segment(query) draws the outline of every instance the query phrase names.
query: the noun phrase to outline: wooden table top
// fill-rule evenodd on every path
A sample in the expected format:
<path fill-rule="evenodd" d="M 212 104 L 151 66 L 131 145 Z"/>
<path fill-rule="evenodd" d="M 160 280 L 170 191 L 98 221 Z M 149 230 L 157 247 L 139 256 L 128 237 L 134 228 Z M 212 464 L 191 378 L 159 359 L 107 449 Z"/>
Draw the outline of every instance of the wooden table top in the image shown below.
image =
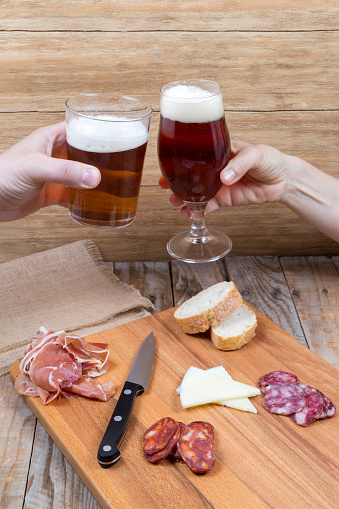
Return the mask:
<path fill-rule="evenodd" d="M 244 299 L 269 318 L 335 367 L 339 368 L 339 257 L 230 257 L 225 260 L 208 264 L 191 265 L 175 261 L 165 262 L 107 263 L 121 280 L 136 287 L 155 304 L 154 313 L 179 305 L 185 300 L 202 289 L 222 280 L 231 280 L 235 281 Z M 45 508 L 87 508 L 95 509 L 100 507 L 94 498 L 24 402 L 16 393 L 11 383 L 9 374 L 0 378 L 1 391 L 0 416 L 0 454 L 3 459 L 0 469 L 0 506 L 6 508 L 26 507 Z"/>
<path fill-rule="evenodd" d="M 149 102 L 154 110 L 136 222 L 128 228 L 118 232 L 80 227 L 70 221 L 66 209 L 50 207 L 19 221 L 0 224 L 0 263 L 82 239 L 91 237 L 112 269 L 122 280 L 134 285 L 154 303 L 157 312 L 179 304 L 202 289 L 223 279 L 235 281 L 244 299 L 335 367 L 339 368 L 339 245 L 318 232 L 281 205 L 267 205 L 219 211 L 208 217 L 207 225 L 229 234 L 233 241 L 232 256 L 225 261 L 193 266 L 167 260 L 166 243 L 171 236 L 187 227 L 187 222 L 169 203 L 169 192 L 158 188 L 159 171 L 156 148 L 159 113 L 159 89 L 164 83 L 185 78 L 204 78 L 216 80 L 223 86 L 225 112 L 231 136 L 253 143 L 266 143 L 305 159 L 334 176 L 339 177 L 338 126 L 339 99 L 337 58 L 339 46 L 339 1 L 251 0 L 227 2 L 223 0 L 114 0 L 78 0 L 63 2 L 12 0 L 0 13 L 0 151 L 4 150 L 36 128 L 63 120 L 65 99 L 74 94 L 100 92 L 137 96 Z M 0 377 L 0 458 L 0 508 L 98 509 L 99 505 L 12 386 L 10 376 Z"/>

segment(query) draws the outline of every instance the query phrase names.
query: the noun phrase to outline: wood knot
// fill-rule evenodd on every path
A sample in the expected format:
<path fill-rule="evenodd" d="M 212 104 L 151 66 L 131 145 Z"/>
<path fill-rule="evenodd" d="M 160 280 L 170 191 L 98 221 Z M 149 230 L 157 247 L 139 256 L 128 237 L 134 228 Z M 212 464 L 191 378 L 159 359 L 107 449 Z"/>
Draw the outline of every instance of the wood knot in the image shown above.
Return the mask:
<path fill-rule="evenodd" d="M 275 299 L 279 298 L 281 296 L 281 292 L 279 288 L 274 288 L 271 293 L 272 297 Z"/>
<path fill-rule="evenodd" d="M 190 297 L 191 297 L 195 296 L 197 292 L 193 290 L 188 289 L 187 292 Z"/>
<path fill-rule="evenodd" d="M 324 289 L 322 289 L 321 293 L 325 295 L 329 294 L 328 293 L 328 291 L 325 287 Z"/>
<path fill-rule="evenodd" d="M 298 290 L 292 290 L 292 295 L 299 298 L 300 296 L 300 291 Z"/>

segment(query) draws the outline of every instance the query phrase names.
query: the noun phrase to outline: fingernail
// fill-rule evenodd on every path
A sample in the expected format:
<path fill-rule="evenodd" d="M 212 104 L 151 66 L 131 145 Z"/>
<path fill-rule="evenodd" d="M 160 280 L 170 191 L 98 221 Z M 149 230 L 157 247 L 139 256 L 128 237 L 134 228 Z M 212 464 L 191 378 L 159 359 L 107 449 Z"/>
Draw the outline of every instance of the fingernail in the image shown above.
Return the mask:
<path fill-rule="evenodd" d="M 230 169 L 221 174 L 221 178 L 222 182 L 227 183 L 225 184 L 230 184 L 234 181 L 236 177 L 236 173 L 232 170 Z"/>
<path fill-rule="evenodd" d="M 83 171 L 81 181 L 84 187 L 90 187 L 90 188 L 94 187 L 98 185 L 99 179 L 99 170 L 93 167 L 89 166 Z"/>

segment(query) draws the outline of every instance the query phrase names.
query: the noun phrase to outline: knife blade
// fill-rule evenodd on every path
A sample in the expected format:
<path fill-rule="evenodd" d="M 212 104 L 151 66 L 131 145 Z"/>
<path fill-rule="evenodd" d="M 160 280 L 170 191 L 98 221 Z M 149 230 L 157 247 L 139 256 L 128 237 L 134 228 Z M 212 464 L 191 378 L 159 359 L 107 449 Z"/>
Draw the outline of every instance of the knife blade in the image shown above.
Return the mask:
<path fill-rule="evenodd" d="M 109 423 L 99 447 L 97 458 L 101 467 L 108 468 L 117 462 L 120 458 L 120 453 L 119 448 L 124 438 L 130 423 L 136 397 L 142 394 L 147 388 L 153 364 L 155 349 L 155 339 L 152 331 L 143 342 L 138 351 L 126 381 L 124 385 Z"/>

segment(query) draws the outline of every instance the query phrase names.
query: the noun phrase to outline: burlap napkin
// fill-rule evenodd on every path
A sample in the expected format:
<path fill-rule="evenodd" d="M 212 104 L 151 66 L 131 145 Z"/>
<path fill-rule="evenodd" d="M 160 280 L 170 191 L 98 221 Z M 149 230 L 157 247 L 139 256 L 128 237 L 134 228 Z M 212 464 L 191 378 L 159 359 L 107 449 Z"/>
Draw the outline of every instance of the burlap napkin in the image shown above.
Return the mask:
<path fill-rule="evenodd" d="M 65 246 L 29 256 L 0 265 L 0 375 L 7 373 L 11 364 L 23 355 L 25 348 L 41 325 L 52 331 L 63 329 L 67 332 L 74 332 L 83 336 L 113 327 L 149 315 L 148 309 L 153 307 L 152 303 L 133 287 L 122 282 L 107 267 L 95 245 L 91 241 L 87 240 L 69 244 Z"/>

